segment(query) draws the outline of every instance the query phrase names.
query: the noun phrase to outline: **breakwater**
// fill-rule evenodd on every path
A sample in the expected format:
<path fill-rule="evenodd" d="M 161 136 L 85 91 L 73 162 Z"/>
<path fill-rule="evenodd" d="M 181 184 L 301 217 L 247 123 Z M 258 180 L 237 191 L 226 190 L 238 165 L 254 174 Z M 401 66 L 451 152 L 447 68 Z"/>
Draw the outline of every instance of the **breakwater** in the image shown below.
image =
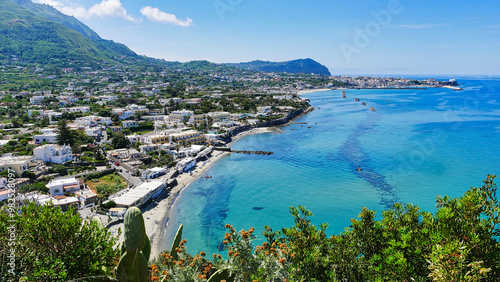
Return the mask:
<path fill-rule="evenodd" d="M 274 152 L 264 151 L 256 151 L 240 150 L 231 150 L 232 153 L 236 153 L 249 154 L 266 155 L 272 155 L 273 153 Z"/>

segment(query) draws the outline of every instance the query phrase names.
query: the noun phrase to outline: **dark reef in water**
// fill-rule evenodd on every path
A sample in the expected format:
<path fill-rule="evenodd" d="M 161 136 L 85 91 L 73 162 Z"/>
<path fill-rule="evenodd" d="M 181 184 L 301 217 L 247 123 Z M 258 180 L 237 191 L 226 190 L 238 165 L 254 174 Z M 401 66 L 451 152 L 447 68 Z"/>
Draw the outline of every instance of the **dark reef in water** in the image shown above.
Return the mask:
<path fill-rule="evenodd" d="M 375 123 L 381 117 L 371 114 L 365 120 L 358 125 L 353 133 L 349 135 L 347 139 L 339 149 L 339 155 L 342 160 L 348 162 L 353 172 L 359 177 L 366 181 L 377 191 L 381 198 L 380 204 L 390 209 L 394 203 L 398 202 L 397 196 L 394 191 L 394 187 L 386 182 L 385 177 L 376 171 L 369 165 L 370 157 L 362 148 L 359 140 L 358 139 L 360 136 L 372 131 Z M 357 171 L 358 167 L 362 167 L 362 171 Z"/>

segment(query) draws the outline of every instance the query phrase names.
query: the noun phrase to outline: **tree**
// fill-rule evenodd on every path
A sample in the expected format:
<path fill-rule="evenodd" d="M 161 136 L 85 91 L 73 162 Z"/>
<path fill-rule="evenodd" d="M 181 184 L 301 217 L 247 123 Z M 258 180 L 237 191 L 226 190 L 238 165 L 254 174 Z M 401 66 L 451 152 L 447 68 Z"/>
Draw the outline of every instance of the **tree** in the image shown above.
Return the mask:
<path fill-rule="evenodd" d="M 66 120 L 61 120 L 58 124 L 58 133 L 56 137 L 57 143 L 60 145 L 70 145 L 70 146 L 74 144 L 74 136 L 72 132 L 67 125 L 67 124 Z"/>
<path fill-rule="evenodd" d="M 27 170 L 23 172 L 22 175 L 23 178 L 28 178 L 32 180 L 34 180 L 36 178 L 36 174 L 33 172 L 29 170 Z"/>
<path fill-rule="evenodd" d="M 68 168 L 63 165 L 56 165 L 51 169 L 56 173 L 57 173 L 62 176 L 64 176 L 68 174 Z"/>
<path fill-rule="evenodd" d="M 15 257 L 14 276 L 7 271 L 0 271 L 0 281 L 18 281 L 23 277 L 28 277 L 29 281 L 66 281 L 84 277 L 99 276 L 104 279 L 109 274 L 109 270 L 114 266 L 114 261 L 118 255 L 119 251 L 114 249 L 117 239 L 112 236 L 109 231 L 93 220 L 89 222 L 83 220 L 77 212 L 72 208 L 67 212 L 62 212 L 60 208 L 52 205 L 38 205 L 31 203 L 21 208 L 21 213 L 10 213 L 7 208 L 0 211 L 0 253 L 5 254 L 0 257 L 2 265 L 7 265 L 10 260 L 7 256 L 13 245 L 8 245 L 12 227 L 15 226 Z"/>
<path fill-rule="evenodd" d="M 126 138 L 124 134 L 120 132 L 118 132 L 113 136 L 112 140 L 112 144 L 115 149 L 123 148 L 127 148 L 130 144 L 130 141 Z"/>

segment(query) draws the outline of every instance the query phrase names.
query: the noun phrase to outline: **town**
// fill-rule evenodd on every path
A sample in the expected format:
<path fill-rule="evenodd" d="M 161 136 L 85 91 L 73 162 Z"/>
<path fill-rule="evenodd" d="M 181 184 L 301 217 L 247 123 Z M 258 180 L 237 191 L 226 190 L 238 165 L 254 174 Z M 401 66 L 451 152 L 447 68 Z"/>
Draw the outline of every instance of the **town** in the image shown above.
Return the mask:
<path fill-rule="evenodd" d="M 157 198 L 168 196 L 169 190 L 177 184 L 176 178 L 179 174 L 188 173 L 218 149 L 225 149 L 234 135 L 254 128 L 282 124 L 309 109 L 308 100 L 298 95 L 301 91 L 342 88 L 416 88 L 454 85 L 455 81 L 442 82 L 434 79 L 418 80 L 413 79 L 356 77 L 264 72 L 244 70 L 202 61 L 162 68 L 134 67 L 100 65 L 59 68 L 41 67 L 19 63 L 14 55 L 9 63 L 0 67 L 1 128 L 0 187 L 0 200 L 7 200 L 15 191 L 7 186 L 9 170 L 15 173 L 15 183 L 21 199 L 41 204 L 52 203 L 65 211 L 72 206 L 80 209 L 91 207 L 94 214 L 106 215 L 109 221 L 118 220 L 130 206 L 144 207 Z"/>

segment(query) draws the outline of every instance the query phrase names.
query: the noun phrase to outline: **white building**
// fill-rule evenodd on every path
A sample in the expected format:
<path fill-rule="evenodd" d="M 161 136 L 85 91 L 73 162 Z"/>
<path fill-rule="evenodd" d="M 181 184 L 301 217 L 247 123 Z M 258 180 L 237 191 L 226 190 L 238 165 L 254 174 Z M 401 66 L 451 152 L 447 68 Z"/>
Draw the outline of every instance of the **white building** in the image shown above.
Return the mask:
<path fill-rule="evenodd" d="M 40 130 L 41 134 L 35 135 L 34 134 L 34 139 L 35 143 L 39 144 L 45 142 L 49 142 L 47 143 L 53 144 L 57 143 L 57 134 L 56 129 L 46 128 Z"/>
<path fill-rule="evenodd" d="M 260 114 L 266 115 L 267 114 L 272 110 L 271 106 L 261 106 L 257 107 L 257 113 Z"/>
<path fill-rule="evenodd" d="M 33 149 L 34 157 L 35 155 L 35 160 L 40 160 L 45 162 L 49 162 L 59 164 L 65 163 L 67 161 L 72 161 L 73 159 L 72 150 L 70 146 L 66 145 L 61 146 L 57 145 L 50 144 L 46 144 Z"/>
<path fill-rule="evenodd" d="M 94 126 L 99 124 L 106 125 L 111 125 L 113 120 L 109 117 L 91 116 L 83 116 L 85 117 L 80 117 L 75 119 L 74 123 L 82 127 L 89 126 Z"/>
<path fill-rule="evenodd" d="M 77 112 L 86 113 L 90 111 L 90 107 L 86 106 L 80 106 L 76 107 L 66 108 L 61 108 L 62 111 L 75 113 Z"/>
<path fill-rule="evenodd" d="M 77 99 L 73 96 L 58 96 L 57 98 L 59 101 L 61 105 L 69 104 L 74 103 L 78 100 L 79 99 Z"/>
<path fill-rule="evenodd" d="M 108 102 L 113 101 L 117 99 L 117 96 L 115 95 L 103 95 L 105 96 L 100 96 L 99 99 L 104 102 Z"/>
<path fill-rule="evenodd" d="M 79 202 L 81 207 L 95 204 L 98 202 L 98 195 L 90 190 L 91 189 L 85 189 L 87 190 L 83 190 L 75 192 L 75 195 Z"/>
<path fill-rule="evenodd" d="M 49 190 L 51 196 L 62 195 L 64 195 L 64 193 L 68 193 L 81 190 L 80 189 L 80 181 L 74 177 L 69 177 L 71 178 L 65 178 L 55 179 L 48 183 L 46 186 Z"/>
<path fill-rule="evenodd" d="M 120 120 L 127 119 L 131 118 L 134 114 L 134 112 L 133 111 L 129 111 L 125 109 L 121 108 L 115 108 L 117 109 L 112 109 L 112 112 L 118 115 Z"/>
<path fill-rule="evenodd" d="M 0 189 L 0 201 L 3 201 L 9 199 L 14 192 L 14 190 L 12 189 Z"/>
<path fill-rule="evenodd" d="M 34 105 L 40 105 L 42 102 L 46 97 L 51 97 L 49 96 L 32 96 L 34 97 L 30 98 L 30 103 Z"/>
<path fill-rule="evenodd" d="M 86 126 L 84 129 L 87 136 L 91 137 L 95 137 L 100 136 L 102 131 L 105 131 L 105 128 L 101 126 L 93 126 L 95 127 Z"/>
<path fill-rule="evenodd" d="M 166 168 L 156 167 L 153 168 L 144 170 L 141 175 L 141 178 L 144 179 L 153 179 L 165 174 L 166 174 L 167 170 Z"/>
<path fill-rule="evenodd" d="M 135 134 L 131 135 L 127 135 L 126 137 L 129 141 L 131 145 L 132 144 L 139 142 L 141 138 L 139 135 Z"/>
<path fill-rule="evenodd" d="M 129 120 L 131 121 L 122 121 L 122 127 L 125 128 L 129 128 L 138 126 L 138 122 L 134 120 Z"/>
<path fill-rule="evenodd" d="M 186 158 L 178 162 L 176 167 L 178 171 L 182 172 L 183 171 L 187 171 L 196 165 L 196 159 L 192 158 Z"/>
<path fill-rule="evenodd" d="M 165 189 L 168 183 L 158 180 L 152 180 L 150 181 L 144 182 L 138 186 L 119 196 L 111 199 L 110 200 L 114 201 L 118 207 L 128 208 L 133 206 L 140 207 L 146 203 L 153 198 L 159 197 Z"/>

